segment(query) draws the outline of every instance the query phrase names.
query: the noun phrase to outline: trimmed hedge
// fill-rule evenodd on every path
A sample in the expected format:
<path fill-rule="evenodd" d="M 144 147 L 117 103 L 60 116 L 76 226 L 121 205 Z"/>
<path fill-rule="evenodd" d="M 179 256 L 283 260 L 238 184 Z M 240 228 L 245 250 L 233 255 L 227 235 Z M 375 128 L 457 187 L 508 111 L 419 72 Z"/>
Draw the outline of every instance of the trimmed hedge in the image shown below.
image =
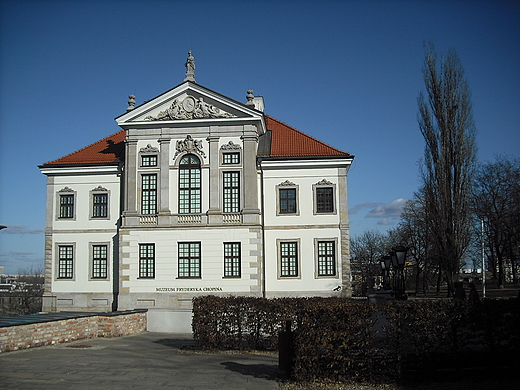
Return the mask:
<path fill-rule="evenodd" d="M 376 306 L 367 302 L 337 298 L 316 298 L 305 301 L 304 310 L 300 313 L 301 319 L 294 337 L 294 379 L 308 381 L 330 379 L 339 380 L 371 377 L 381 360 L 374 346 L 375 334 L 374 327 Z"/>
<path fill-rule="evenodd" d="M 291 320 L 294 333 L 294 364 L 292 374 L 296 380 L 309 381 L 320 379 L 339 381 L 348 379 L 373 380 L 400 377 L 407 371 L 435 370 L 447 362 L 458 362 L 454 368 L 460 368 L 471 354 L 490 356 L 514 356 L 503 361 L 509 364 L 519 363 L 515 351 L 520 345 L 520 301 L 516 299 L 485 299 L 480 304 L 446 299 L 432 300 L 388 301 L 380 307 L 365 301 L 342 298 L 288 298 L 268 299 L 248 297 L 227 297 L 205 296 L 193 298 L 193 335 L 199 346 L 208 349 L 250 349 L 277 350 L 279 332 L 284 330 L 286 320 Z M 481 361 L 486 364 L 485 356 Z"/>
<path fill-rule="evenodd" d="M 303 303 L 302 299 L 292 298 L 268 299 L 249 297 L 221 297 L 209 295 L 210 296 L 194 297 L 193 302 L 193 315 L 192 326 L 194 338 L 199 345 L 207 349 L 243 349 L 276 350 L 278 343 L 278 333 L 282 330 L 282 326 L 285 320 L 297 320 L 298 307 Z"/>

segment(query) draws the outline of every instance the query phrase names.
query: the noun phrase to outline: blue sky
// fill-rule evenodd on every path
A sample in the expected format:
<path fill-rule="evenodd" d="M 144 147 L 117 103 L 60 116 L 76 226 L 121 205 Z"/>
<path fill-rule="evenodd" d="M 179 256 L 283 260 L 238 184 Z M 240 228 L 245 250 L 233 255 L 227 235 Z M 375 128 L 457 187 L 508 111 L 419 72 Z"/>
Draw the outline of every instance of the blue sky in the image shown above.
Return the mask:
<path fill-rule="evenodd" d="M 128 94 L 135 94 L 138 105 L 183 82 L 187 50 L 192 50 L 197 64 L 196 75 L 197 83 L 244 103 L 247 89 L 251 88 L 265 99 L 267 114 L 356 157 L 349 173 L 349 200 L 352 235 L 371 229 L 386 230 L 396 225 L 403 202 L 418 188 L 418 162 L 423 154 L 424 143 L 417 124 L 417 95 L 422 90 L 423 42 L 430 39 L 440 54 L 453 47 L 459 54 L 471 88 L 480 161 L 492 160 L 496 154 L 519 157 L 520 137 L 520 2 L 516 1 L 206 1 L 46 1 L 0 1 L 0 224 L 9 226 L 0 232 L 0 263 L 8 273 L 44 263 L 45 179 L 36 166 L 82 148 L 119 130 L 114 120 L 127 106 Z"/>

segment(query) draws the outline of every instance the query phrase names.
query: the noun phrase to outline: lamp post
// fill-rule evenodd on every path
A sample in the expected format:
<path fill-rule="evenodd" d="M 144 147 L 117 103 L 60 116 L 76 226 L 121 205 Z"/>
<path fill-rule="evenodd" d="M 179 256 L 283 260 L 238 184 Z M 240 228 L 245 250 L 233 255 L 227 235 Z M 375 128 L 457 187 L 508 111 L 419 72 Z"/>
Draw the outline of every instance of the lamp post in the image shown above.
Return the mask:
<path fill-rule="evenodd" d="M 383 276 L 383 288 L 384 290 L 388 290 L 390 289 L 389 282 L 390 271 L 391 261 L 391 257 L 388 255 L 386 255 L 381 257 L 380 262 L 381 267 Z"/>
<path fill-rule="evenodd" d="M 394 286 L 395 298 L 398 300 L 406 300 L 407 298 L 405 291 L 404 266 L 405 267 L 406 254 L 409 248 L 400 245 L 400 246 L 393 247 L 390 253 L 393 268 L 395 269 L 394 280 Z"/>

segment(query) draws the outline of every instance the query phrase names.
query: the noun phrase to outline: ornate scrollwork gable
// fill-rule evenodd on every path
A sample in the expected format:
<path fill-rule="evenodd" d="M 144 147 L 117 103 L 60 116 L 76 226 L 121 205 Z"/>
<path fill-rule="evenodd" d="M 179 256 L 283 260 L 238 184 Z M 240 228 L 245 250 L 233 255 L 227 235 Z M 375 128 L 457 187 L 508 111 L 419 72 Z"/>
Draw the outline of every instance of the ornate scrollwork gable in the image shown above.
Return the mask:
<path fill-rule="evenodd" d="M 67 186 L 65 186 L 65 187 L 58 191 L 58 192 L 63 193 L 71 193 L 75 192 L 74 190 Z"/>

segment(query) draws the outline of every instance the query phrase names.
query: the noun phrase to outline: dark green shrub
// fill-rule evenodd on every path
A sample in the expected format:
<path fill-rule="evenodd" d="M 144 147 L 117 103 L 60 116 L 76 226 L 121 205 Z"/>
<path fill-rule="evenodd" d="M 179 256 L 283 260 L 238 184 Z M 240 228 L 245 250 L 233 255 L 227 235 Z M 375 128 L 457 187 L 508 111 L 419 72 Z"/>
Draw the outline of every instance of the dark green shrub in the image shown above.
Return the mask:
<path fill-rule="evenodd" d="M 330 379 L 337 380 L 364 377 L 374 372 L 375 362 L 374 335 L 373 327 L 375 306 L 366 302 L 339 298 L 315 298 L 306 301 L 301 314 L 301 320 L 295 333 L 295 356 L 294 377 L 299 380 L 310 381 L 317 379 Z"/>
<path fill-rule="evenodd" d="M 290 298 L 268 299 L 249 297 L 230 297 L 204 296 L 193 299 L 193 335 L 199 346 L 208 349 L 254 349 L 277 350 L 279 332 L 284 329 L 286 320 L 290 320 L 294 334 L 294 366 L 292 372 L 295 379 L 308 382 L 317 379 L 338 381 L 347 379 L 374 380 L 391 377 L 399 377 L 408 370 L 434 370 L 441 367 L 445 369 L 456 363 L 460 369 L 468 357 L 477 352 L 481 354 L 507 352 L 506 356 L 517 356 L 513 353 L 520 345 L 520 302 L 516 299 L 501 300 L 491 299 L 476 303 L 448 299 L 432 300 L 390 301 L 379 307 L 364 301 L 341 298 Z"/>

